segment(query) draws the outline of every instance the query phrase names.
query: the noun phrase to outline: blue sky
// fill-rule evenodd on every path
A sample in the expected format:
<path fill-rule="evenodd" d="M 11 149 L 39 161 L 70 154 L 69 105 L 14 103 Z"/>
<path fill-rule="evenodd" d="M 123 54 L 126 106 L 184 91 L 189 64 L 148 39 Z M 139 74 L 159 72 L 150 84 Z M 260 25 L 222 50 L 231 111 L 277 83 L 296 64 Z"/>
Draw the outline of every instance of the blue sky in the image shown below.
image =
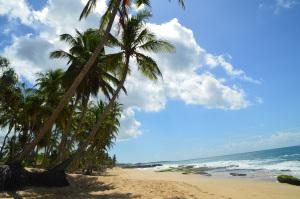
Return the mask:
<path fill-rule="evenodd" d="M 150 21 L 149 28 L 162 38 L 171 40 L 177 48 L 176 55 L 156 56 L 164 72 L 164 80 L 172 83 L 142 83 L 144 79 L 134 73 L 128 81 L 129 95 L 120 97 L 125 109 L 122 119 L 122 126 L 120 130 L 120 137 L 111 153 L 116 154 L 120 162 L 134 162 L 185 159 L 287 146 L 300 144 L 300 94 L 299 90 L 300 82 L 300 25 L 300 1 L 296 0 L 186 0 L 186 10 L 181 9 L 175 2 L 152 0 L 153 17 Z M 18 73 L 30 82 L 34 81 L 34 72 L 43 71 L 53 67 L 64 66 L 63 62 L 48 61 L 48 51 L 64 46 L 56 40 L 57 35 L 72 30 L 76 27 L 83 30 L 89 27 L 96 27 L 102 8 L 98 8 L 96 13 L 85 22 L 80 24 L 74 19 L 79 13 L 74 12 L 82 8 L 82 3 L 75 1 L 71 8 L 65 7 L 57 9 L 59 1 L 53 0 L 48 2 L 35 0 L 9 2 L 0 0 L 0 53 L 10 58 Z M 67 9 L 74 10 L 68 18 Z M 23 49 L 37 49 L 29 52 Z M 141 85 L 136 85 L 139 80 Z"/>

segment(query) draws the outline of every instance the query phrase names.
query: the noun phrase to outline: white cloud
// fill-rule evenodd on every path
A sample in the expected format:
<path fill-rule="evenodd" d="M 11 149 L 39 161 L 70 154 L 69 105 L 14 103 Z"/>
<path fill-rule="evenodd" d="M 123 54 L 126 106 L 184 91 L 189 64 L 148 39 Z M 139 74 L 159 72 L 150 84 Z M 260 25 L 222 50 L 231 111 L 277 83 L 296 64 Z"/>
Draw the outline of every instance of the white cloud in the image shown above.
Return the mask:
<path fill-rule="evenodd" d="M 0 0 L 0 15 L 6 15 L 8 16 L 10 20 L 15 19 L 19 19 L 22 23 L 26 25 L 30 25 L 32 22 L 32 11 L 30 8 L 27 4 L 25 0 L 18 0 L 16 1 L 12 0 L 6 1 L 8 0 Z"/>
<path fill-rule="evenodd" d="M 49 60 L 49 52 L 54 51 L 55 47 L 52 43 L 39 37 L 35 37 L 31 35 L 26 35 L 19 37 L 14 37 L 13 40 L 12 45 L 5 48 L 3 52 L 4 56 L 9 58 L 10 61 L 15 68 L 16 72 L 20 75 L 28 79 L 29 81 L 34 82 L 36 73 L 41 72 L 47 70 L 51 68 L 57 68 L 61 66 L 65 66 L 65 62 L 58 60 Z"/>
<path fill-rule="evenodd" d="M 275 5 L 274 13 L 277 14 L 283 9 L 290 9 L 294 7 L 300 3 L 300 1 L 298 0 L 276 0 Z"/>
<path fill-rule="evenodd" d="M 258 80 L 256 80 L 248 76 L 247 76 L 245 72 L 239 69 L 235 69 L 232 64 L 227 61 L 226 60 L 224 55 L 215 56 L 211 54 L 207 54 L 205 58 L 206 58 L 206 64 L 211 68 L 222 67 L 226 72 L 229 76 L 239 78 L 246 81 L 257 84 L 258 84 L 262 83 Z M 230 58 L 231 60 L 231 57 Z"/>
<path fill-rule="evenodd" d="M 148 112 L 157 112 L 163 109 L 166 105 L 167 97 L 165 91 L 164 82 L 160 81 L 156 82 L 151 81 L 142 76 L 139 71 L 136 70 L 135 63 L 132 68 L 133 69 L 130 76 L 129 75 L 127 79 L 125 85 L 127 91 L 127 95 L 121 94 L 121 102 L 127 107 L 131 107 L 136 110 L 140 110 Z"/>
<path fill-rule="evenodd" d="M 142 133 L 140 129 L 141 123 L 135 119 L 135 111 L 158 112 L 165 108 L 168 99 L 173 99 L 180 100 L 187 104 L 191 104 L 200 105 L 209 108 L 213 108 L 231 110 L 241 109 L 250 105 L 244 90 L 235 85 L 230 85 L 226 80 L 227 77 L 238 79 L 254 83 L 258 83 L 258 81 L 251 78 L 243 71 L 233 66 L 230 62 L 226 60 L 224 55 L 214 55 L 208 52 L 199 45 L 194 37 L 193 32 L 179 23 L 177 18 L 163 24 L 148 24 L 149 28 L 161 39 L 166 39 L 176 46 L 176 53 L 172 54 L 158 54 L 153 56 L 157 61 L 162 71 L 164 78 L 155 82 L 148 80 L 140 74 L 135 66 L 127 80 L 126 85 L 128 96 L 121 95 L 121 102 L 125 105 L 125 110 L 121 118 L 122 122 L 119 138 L 124 139 L 131 137 L 136 137 Z M 89 17 L 81 22 L 77 20 L 86 0 L 66 0 L 62 1 L 58 0 L 48 0 L 46 6 L 41 10 L 34 10 L 28 6 L 24 0 L 20 1 L 4 1 L 0 0 L 1 4 L 0 9 L 0 15 L 6 15 L 14 19 L 20 19 L 21 23 L 36 29 L 37 35 L 26 35 L 18 37 L 14 37 L 12 45 L 6 47 L 2 54 L 10 59 L 18 74 L 22 75 L 31 81 L 34 81 L 34 74 L 55 67 L 60 67 L 65 66 L 64 61 L 59 61 L 49 60 L 48 55 L 52 50 L 60 48 L 65 49 L 66 45 L 58 41 L 58 35 L 64 33 L 74 33 L 74 29 L 84 30 L 91 27 L 98 27 L 100 17 L 106 8 L 105 0 L 101 0 L 96 8 L 96 12 Z M 217 78 L 213 73 L 215 68 L 220 68 L 225 71 L 226 77 Z M 24 13 L 17 12 L 24 9 Z"/>
<path fill-rule="evenodd" d="M 141 130 L 140 129 L 141 123 L 135 119 L 135 113 L 133 109 L 131 108 L 126 108 L 123 112 L 120 120 L 122 125 L 121 126 L 119 130 L 120 134 L 118 135 L 118 139 L 121 140 L 125 140 L 131 138 L 136 137 L 142 134 Z"/>
<path fill-rule="evenodd" d="M 35 73 L 59 67 L 65 67 L 65 61 L 51 60 L 49 58 L 49 53 L 54 50 L 59 48 L 66 49 L 66 44 L 59 41 L 58 36 L 64 33 L 74 33 L 75 29 L 84 30 L 91 27 L 97 27 L 99 23 L 100 18 L 106 7 L 105 0 L 99 1 L 95 12 L 86 19 L 80 22 L 78 21 L 79 15 L 84 5 L 81 1 L 67 0 L 62 1 L 56 0 L 49 0 L 46 5 L 42 10 L 33 10 L 24 0 L 18 1 L 4 1 L 0 0 L 0 15 L 5 15 L 14 20 L 19 19 L 21 23 L 35 29 L 37 31 L 37 35 L 26 35 L 17 37 L 13 37 L 12 45 L 6 47 L 3 51 L 4 56 L 9 58 L 13 66 L 15 66 L 18 74 L 23 76 L 33 82 L 35 78 Z"/>
<path fill-rule="evenodd" d="M 220 79 L 216 79 L 216 77 L 209 72 L 199 75 L 195 73 L 185 74 L 186 75 L 173 76 L 168 79 L 168 83 L 169 93 L 170 97 L 184 101 L 187 104 L 191 104 L 202 105 L 209 108 L 229 109 L 233 110 L 248 107 L 249 103 L 246 99 L 245 92 L 241 89 L 236 88 L 235 86 L 231 87 L 224 84 L 224 80 Z"/>
<path fill-rule="evenodd" d="M 164 108 L 169 98 L 180 100 L 188 104 L 202 105 L 209 108 L 232 109 L 239 109 L 247 107 L 250 104 L 246 98 L 245 92 L 235 86 L 226 85 L 225 79 L 218 79 L 209 71 L 199 74 L 197 71 L 201 69 L 209 70 L 214 67 L 217 67 L 218 64 L 208 62 L 206 57 L 215 58 L 199 46 L 196 41 L 191 30 L 186 28 L 179 23 L 176 18 L 166 23 L 160 25 L 154 24 L 148 24 L 149 28 L 161 39 L 169 40 L 176 48 L 176 53 L 170 54 L 160 54 L 152 55 L 157 62 L 163 74 L 163 79 L 156 82 L 152 82 L 144 78 L 137 69 L 135 62 L 131 63 L 133 69 L 131 74 L 126 83 L 126 87 L 128 91 L 128 96 L 122 96 L 122 102 L 128 106 L 133 107 L 145 111 L 159 111 Z M 232 72 L 237 71 L 230 63 L 230 69 L 225 69 Z M 245 75 L 243 71 L 242 75 Z"/>
<path fill-rule="evenodd" d="M 92 27 L 94 28 L 99 25 L 100 18 L 106 8 L 105 0 L 100 0 L 97 5 L 96 12 L 94 12 L 85 20 L 79 21 L 78 19 L 84 5 L 82 1 L 66 0 L 62 1 L 56 0 L 48 0 L 47 5 L 42 10 L 33 12 L 34 18 L 36 22 L 36 28 L 40 30 L 41 33 L 40 36 L 48 40 L 56 40 L 58 35 L 65 33 L 74 33 L 75 28 L 82 31 Z"/>
<path fill-rule="evenodd" d="M 299 2 L 298 0 L 276 0 L 276 6 L 279 7 L 287 9 L 291 8 L 300 3 Z"/>
<path fill-rule="evenodd" d="M 177 53 L 176 54 L 181 56 L 176 56 L 171 55 L 166 57 L 163 64 L 167 64 L 173 67 L 171 69 L 182 69 L 186 70 L 188 69 L 193 70 L 193 69 L 205 66 L 213 69 L 219 67 L 223 69 L 226 73 L 228 75 L 234 78 L 238 78 L 253 83 L 260 83 L 259 81 L 247 76 L 243 70 L 237 69 L 230 63 L 226 60 L 224 55 L 220 55 L 216 56 L 208 52 L 199 45 L 194 37 L 192 30 L 189 29 L 180 24 L 176 18 L 166 23 L 160 25 L 154 24 L 149 24 L 150 29 L 156 33 L 160 38 L 168 40 L 175 44 Z M 230 60 L 232 58 L 229 56 Z"/>

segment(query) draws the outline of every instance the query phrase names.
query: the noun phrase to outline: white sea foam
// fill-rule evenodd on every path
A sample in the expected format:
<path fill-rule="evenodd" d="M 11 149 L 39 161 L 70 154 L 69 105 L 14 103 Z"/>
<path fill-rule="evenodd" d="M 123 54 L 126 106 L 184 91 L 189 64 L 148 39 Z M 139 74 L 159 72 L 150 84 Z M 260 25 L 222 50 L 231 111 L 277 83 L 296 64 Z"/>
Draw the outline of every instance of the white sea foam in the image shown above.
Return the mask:
<path fill-rule="evenodd" d="M 192 165 L 195 167 L 207 167 L 215 170 L 218 169 L 222 169 L 229 172 L 235 170 L 243 170 L 247 171 L 248 170 L 252 171 L 259 170 L 264 170 L 267 172 L 271 172 L 277 174 L 289 174 L 293 175 L 297 177 L 300 177 L 300 161 L 280 161 L 277 159 L 267 159 L 263 160 L 243 160 L 221 161 L 217 161 L 197 163 L 198 162 L 192 163 L 170 164 L 165 164 L 161 166 L 154 168 L 156 170 L 160 170 L 167 169 L 171 167 L 177 167 L 181 165 L 189 166 Z"/>

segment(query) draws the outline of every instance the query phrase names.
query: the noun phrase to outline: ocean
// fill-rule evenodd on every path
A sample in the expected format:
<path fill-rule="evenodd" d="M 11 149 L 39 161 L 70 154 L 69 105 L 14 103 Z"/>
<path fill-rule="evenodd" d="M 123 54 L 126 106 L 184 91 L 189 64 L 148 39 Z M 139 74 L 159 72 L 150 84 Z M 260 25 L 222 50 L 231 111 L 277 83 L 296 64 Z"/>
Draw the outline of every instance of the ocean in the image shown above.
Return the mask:
<path fill-rule="evenodd" d="M 209 168 L 207 172 L 213 176 L 226 177 L 231 177 L 230 173 L 247 174 L 242 178 L 253 178 L 265 180 L 276 180 L 277 176 L 282 174 L 291 175 L 300 178 L 300 146 L 292 146 L 294 147 L 289 147 L 266 150 L 252 152 L 221 156 L 195 159 L 180 161 L 159 162 L 163 165 L 155 168 L 159 170 L 166 169 L 171 167 L 186 166 L 192 166 L 195 168 L 201 167 L 205 167 Z"/>

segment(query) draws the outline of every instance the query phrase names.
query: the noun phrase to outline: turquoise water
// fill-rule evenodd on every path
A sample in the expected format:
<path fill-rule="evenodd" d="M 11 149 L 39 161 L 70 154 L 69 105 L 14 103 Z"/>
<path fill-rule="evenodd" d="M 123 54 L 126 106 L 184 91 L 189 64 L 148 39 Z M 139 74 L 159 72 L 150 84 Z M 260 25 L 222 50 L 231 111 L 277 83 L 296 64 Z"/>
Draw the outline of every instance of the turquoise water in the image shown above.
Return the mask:
<path fill-rule="evenodd" d="M 248 175 L 246 177 L 250 178 L 275 179 L 276 176 L 282 174 L 293 175 L 300 178 L 300 146 L 292 146 L 294 147 L 289 147 L 267 150 L 244 153 L 229 155 L 206 158 L 202 158 L 189 160 L 168 162 L 163 162 L 163 169 L 171 166 L 188 165 L 194 165 L 194 167 L 206 167 L 210 168 L 210 173 L 215 176 L 231 176 L 228 174 L 233 172 L 240 173 L 244 173 Z"/>

